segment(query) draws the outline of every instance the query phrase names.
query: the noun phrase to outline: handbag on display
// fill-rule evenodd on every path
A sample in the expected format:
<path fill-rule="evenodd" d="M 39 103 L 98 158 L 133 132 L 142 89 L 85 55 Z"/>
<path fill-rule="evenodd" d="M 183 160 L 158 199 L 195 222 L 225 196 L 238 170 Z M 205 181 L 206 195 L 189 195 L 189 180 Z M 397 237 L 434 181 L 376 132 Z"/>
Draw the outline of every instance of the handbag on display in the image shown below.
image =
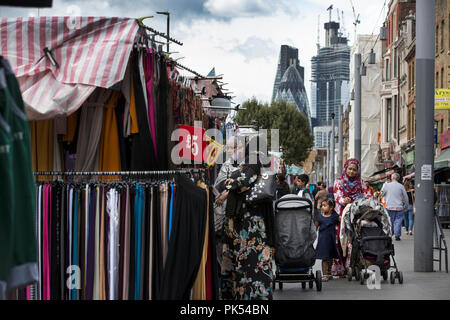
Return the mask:
<path fill-rule="evenodd" d="M 245 198 L 246 203 L 255 204 L 263 201 L 274 200 L 276 195 L 276 173 L 272 172 L 264 172 L 257 177 L 255 182 L 250 189 L 246 191 Z"/>

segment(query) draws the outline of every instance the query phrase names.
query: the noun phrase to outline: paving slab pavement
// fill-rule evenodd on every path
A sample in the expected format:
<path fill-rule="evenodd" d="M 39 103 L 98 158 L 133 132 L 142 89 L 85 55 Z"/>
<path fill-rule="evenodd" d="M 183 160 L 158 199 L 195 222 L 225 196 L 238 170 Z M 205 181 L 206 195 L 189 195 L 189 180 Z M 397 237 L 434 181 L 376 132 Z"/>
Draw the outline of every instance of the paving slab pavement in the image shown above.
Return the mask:
<path fill-rule="evenodd" d="M 370 289 L 365 285 L 361 285 L 359 281 L 354 280 L 350 282 L 346 279 L 334 279 L 323 283 L 322 291 L 318 293 L 314 284 L 314 289 L 302 289 L 300 283 L 284 283 L 282 292 L 277 285 L 274 294 L 274 300 L 387 300 L 450 300 L 450 273 L 445 273 L 445 264 L 442 264 L 442 271 L 426 273 L 420 272 L 414 272 L 414 235 L 403 235 L 401 241 L 394 241 L 395 251 L 395 258 L 399 271 L 403 271 L 404 282 L 400 285 L 396 279 L 395 284 L 391 284 L 389 280 L 385 281 L 381 280 L 381 289 Z M 450 244 L 450 229 L 443 229 L 447 240 L 447 244 Z M 321 260 L 317 260 L 313 270 L 321 270 Z M 435 262 L 435 270 L 439 270 L 439 264 Z M 436 250 L 435 259 L 438 255 Z"/>

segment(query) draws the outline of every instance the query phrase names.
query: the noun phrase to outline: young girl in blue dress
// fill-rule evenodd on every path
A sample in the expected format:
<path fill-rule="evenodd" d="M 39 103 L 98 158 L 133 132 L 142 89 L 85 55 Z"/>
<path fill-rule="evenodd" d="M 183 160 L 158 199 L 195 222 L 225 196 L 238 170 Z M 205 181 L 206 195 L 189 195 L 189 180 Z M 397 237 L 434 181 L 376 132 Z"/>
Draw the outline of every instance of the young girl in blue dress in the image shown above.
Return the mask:
<path fill-rule="evenodd" d="M 339 259 L 339 254 L 336 245 L 336 227 L 339 223 L 340 219 L 339 215 L 334 211 L 335 205 L 334 200 L 329 198 L 323 201 L 321 205 L 321 214 L 317 215 L 316 218 L 315 225 L 319 232 L 318 240 L 316 248 L 316 259 L 322 259 L 322 272 L 323 274 L 322 281 L 328 281 L 331 277 L 331 273 L 332 259 Z"/>

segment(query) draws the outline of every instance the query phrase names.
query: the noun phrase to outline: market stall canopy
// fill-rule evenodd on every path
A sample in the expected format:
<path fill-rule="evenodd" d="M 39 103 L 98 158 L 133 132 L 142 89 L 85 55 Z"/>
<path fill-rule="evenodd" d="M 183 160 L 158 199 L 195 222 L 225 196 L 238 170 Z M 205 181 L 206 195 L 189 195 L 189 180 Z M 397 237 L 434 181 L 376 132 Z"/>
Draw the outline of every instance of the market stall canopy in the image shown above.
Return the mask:
<path fill-rule="evenodd" d="M 123 79 L 134 42 L 139 28 L 136 20 L 131 18 L 103 17 L 31 17 L 27 18 L 1 19 L 0 29 L 1 55 L 8 59 L 19 81 L 29 120 L 40 120 L 53 118 L 59 115 L 68 115 L 77 110 L 90 95 L 96 87 L 109 88 Z"/>
<path fill-rule="evenodd" d="M 435 158 L 434 165 L 435 169 L 444 168 L 446 168 L 450 166 L 450 148 L 448 148 L 445 152 L 441 153 L 438 157 Z"/>

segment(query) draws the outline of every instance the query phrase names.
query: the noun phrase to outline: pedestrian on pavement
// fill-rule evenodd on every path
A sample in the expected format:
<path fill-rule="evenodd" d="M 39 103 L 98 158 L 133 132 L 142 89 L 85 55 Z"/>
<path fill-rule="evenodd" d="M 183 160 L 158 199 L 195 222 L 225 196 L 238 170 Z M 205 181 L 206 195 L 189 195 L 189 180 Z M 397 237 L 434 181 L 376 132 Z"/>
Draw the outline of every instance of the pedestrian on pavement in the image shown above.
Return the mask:
<path fill-rule="evenodd" d="M 344 165 L 344 169 L 340 178 L 336 179 L 333 190 L 336 206 L 336 211 L 341 218 L 345 207 L 361 197 L 370 197 L 371 195 L 369 189 L 367 189 L 361 178 L 360 169 L 360 161 L 354 158 L 349 158 Z M 343 251 L 348 248 L 342 248 L 337 240 L 336 244 L 340 255 L 339 259 L 333 259 L 332 275 L 336 276 L 340 276 L 342 277 L 346 275 L 346 270 L 343 261 Z M 336 233 L 336 238 L 339 239 L 340 230 L 340 226 L 339 224 Z M 350 257 L 348 253 L 346 257 Z"/>
<path fill-rule="evenodd" d="M 328 191 L 324 182 L 320 181 L 318 183 L 319 191 L 316 193 L 315 198 L 317 206 L 316 206 L 318 210 L 320 210 L 322 201 L 324 201 L 327 197 Z"/>
<path fill-rule="evenodd" d="M 274 225 L 273 204 L 271 199 L 253 204 L 245 202 L 246 191 L 251 188 L 261 175 L 261 152 L 251 151 L 250 146 L 255 144 L 251 141 L 245 146 L 245 160 L 226 182 L 226 187 L 229 191 L 226 208 L 226 217 L 224 223 L 223 254 L 221 272 L 221 284 L 222 300 L 267 300 L 273 298 L 272 288 L 273 278 L 272 266 L 273 260 L 274 234 Z M 254 160 L 256 158 L 257 164 L 250 163 L 250 159 Z"/>
<path fill-rule="evenodd" d="M 407 180 L 404 185 L 406 191 L 408 196 L 408 208 L 406 212 L 405 213 L 404 222 L 405 220 L 405 230 L 406 234 L 413 235 L 412 231 L 414 223 L 414 216 L 415 212 L 414 205 L 415 198 L 413 184 L 411 180 Z"/>
<path fill-rule="evenodd" d="M 227 140 L 226 147 L 227 159 L 222 165 L 213 187 L 213 192 L 215 196 L 214 211 L 214 220 L 216 240 L 217 260 L 220 267 L 222 260 L 222 246 L 223 226 L 225 218 L 225 212 L 227 199 L 229 192 L 225 187 L 225 182 L 231 175 L 235 171 L 239 169 L 237 162 L 240 156 L 243 157 L 244 147 L 242 141 L 233 135 Z"/>
<path fill-rule="evenodd" d="M 321 209 L 321 213 L 316 216 L 315 222 L 316 230 L 318 229 L 319 233 L 316 249 L 316 259 L 322 260 L 322 275 L 323 273 L 322 281 L 327 281 L 332 278 L 331 273 L 333 259 L 339 259 L 339 254 L 336 245 L 336 227 L 339 223 L 340 219 L 339 215 L 334 211 L 335 203 L 333 199 L 326 199 L 322 202 Z"/>
<path fill-rule="evenodd" d="M 328 191 L 327 198 L 333 199 L 334 201 L 334 188 L 335 187 L 331 186 L 327 189 Z"/>
<path fill-rule="evenodd" d="M 277 173 L 276 176 L 276 200 L 280 199 L 281 197 L 290 193 L 290 188 L 286 181 L 285 180 L 285 175 L 281 173 Z"/>
<path fill-rule="evenodd" d="M 307 187 L 306 187 L 309 181 L 309 179 L 308 175 L 304 174 L 299 174 L 301 175 L 297 175 L 296 178 L 295 182 L 297 189 L 296 191 L 298 196 L 309 199 L 312 203 L 313 202 L 313 198 L 309 191 Z"/>
<path fill-rule="evenodd" d="M 397 173 L 392 174 L 392 182 L 384 184 L 381 193 L 386 203 L 386 208 L 391 219 L 392 231 L 395 236 L 395 240 L 399 241 L 401 238 L 402 224 L 403 220 L 404 212 L 408 207 L 408 196 L 404 186 L 398 182 L 401 176 Z"/>
<path fill-rule="evenodd" d="M 365 181 L 366 188 L 368 188 L 372 196 L 376 193 L 375 192 L 372 186 L 369 185 L 371 184 L 367 181 Z"/>

